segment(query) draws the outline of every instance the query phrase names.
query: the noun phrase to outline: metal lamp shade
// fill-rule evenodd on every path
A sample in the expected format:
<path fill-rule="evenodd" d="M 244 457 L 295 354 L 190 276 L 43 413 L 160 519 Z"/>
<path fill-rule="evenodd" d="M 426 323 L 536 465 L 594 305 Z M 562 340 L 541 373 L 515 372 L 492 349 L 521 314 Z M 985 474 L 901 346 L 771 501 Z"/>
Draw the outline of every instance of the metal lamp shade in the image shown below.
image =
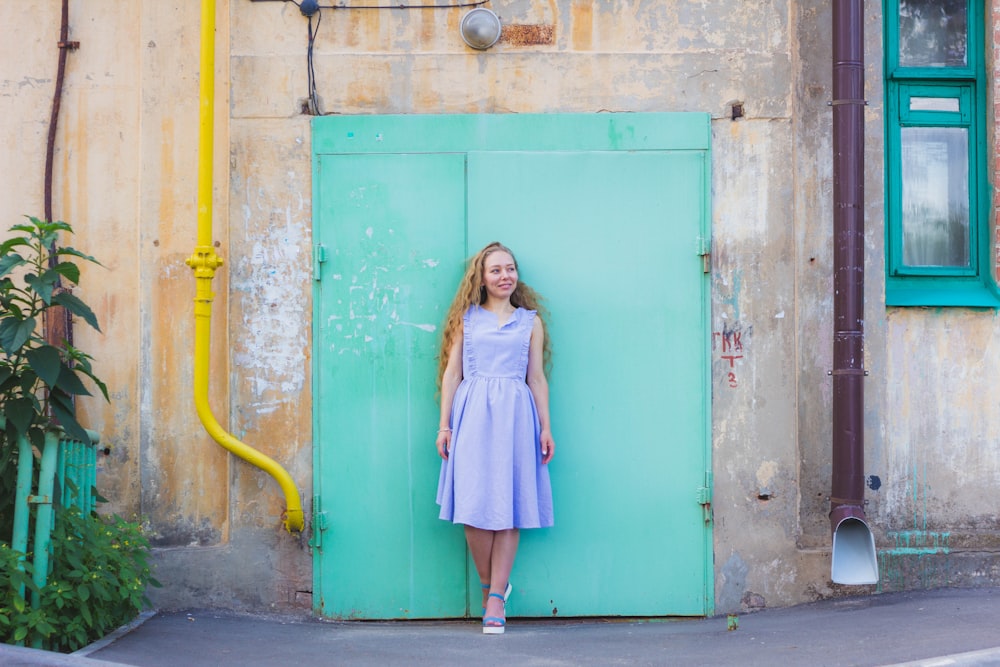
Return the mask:
<path fill-rule="evenodd" d="M 501 33 L 501 23 L 499 17 L 489 9 L 483 8 L 477 8 L 472 10 L 463 17 L 460 27 L 461 36 L 467 45 L 475 49 L 484 50 L 495 44 L 499 40 Z"/>

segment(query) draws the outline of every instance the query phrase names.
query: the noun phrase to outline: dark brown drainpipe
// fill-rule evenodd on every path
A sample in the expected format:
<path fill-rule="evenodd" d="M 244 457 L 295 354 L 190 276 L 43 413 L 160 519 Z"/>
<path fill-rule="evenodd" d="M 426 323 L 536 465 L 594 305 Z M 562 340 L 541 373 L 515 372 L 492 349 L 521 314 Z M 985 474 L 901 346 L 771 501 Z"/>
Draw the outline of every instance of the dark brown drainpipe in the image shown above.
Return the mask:
<path fill-rule="evenodd" d="M 44 217 L 47 222 L 53 222 L 53 177 L 55 144 L 63 90 L 68 51 L 78 48 L 79 43 L 68 41 L 68 26 L 69 0 L 62 0 L 61 7 L 60 36 L 58 44 L 58 63 L 47 140 L 44 179 Z M 55 306 L 47 311 L 43 325 L 46 341 L 51 345 L 59 347 L 65 341 L 72 344 L 73 340 L 72 318 L 70 312 L 59 306 Z M 52 268 L 60 261 L 58 256 L 51 255 L 48 266 Z M 62 281 L 57 283 L 56 289 L 63 290 Z"/>
<path fill-rule="evenodd" d="M 833 0 L 833 91 L 834 274 L 833 406 L 832 410 L 833 432 L 831 509 L 830 516 L 833 535 L 832 578 L 836 584 L 868 584 L 877 582 L 878 574 L 873 537 L 865 520 L 864 503 L 863 380 L 866 373 L 863 366 L 864 284 L 864 73 L 863 0 Z"/>

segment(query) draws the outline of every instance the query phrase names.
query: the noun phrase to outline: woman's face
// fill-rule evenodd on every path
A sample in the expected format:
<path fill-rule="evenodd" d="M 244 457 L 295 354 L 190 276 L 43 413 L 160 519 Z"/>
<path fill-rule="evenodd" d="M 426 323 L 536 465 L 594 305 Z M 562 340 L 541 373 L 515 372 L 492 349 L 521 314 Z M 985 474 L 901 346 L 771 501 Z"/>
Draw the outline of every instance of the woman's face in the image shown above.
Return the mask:
<path fill-rule="evenodd" d="M 507 252 L 498 250 L 489 254 L 484 260 L 483 284 L 489 296 L 495 299 L 508 300 L 516 287 L 518 282 L 517 269 L 513 257 Z"/>

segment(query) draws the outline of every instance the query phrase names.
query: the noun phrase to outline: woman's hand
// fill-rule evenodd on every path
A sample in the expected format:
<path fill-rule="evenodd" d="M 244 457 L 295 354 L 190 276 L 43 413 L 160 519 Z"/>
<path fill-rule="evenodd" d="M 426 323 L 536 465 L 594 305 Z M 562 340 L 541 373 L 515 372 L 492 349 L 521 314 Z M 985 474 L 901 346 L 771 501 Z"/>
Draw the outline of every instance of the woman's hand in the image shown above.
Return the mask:
<path fill-rule="evenodd" d="M 437 435 L 436 444 L 438 452 L 442 459 L 447 459 L 450 451 L 452 433 L 450 429 L 441 429 Z"/>
<path fill-rule="evenodd" d="M 542 464 L 548 464 L 554 455 L 555 445 L 551 432 L 547 429 L 541 431 L 540 436 L 540 441 L 542 457 Z"/>

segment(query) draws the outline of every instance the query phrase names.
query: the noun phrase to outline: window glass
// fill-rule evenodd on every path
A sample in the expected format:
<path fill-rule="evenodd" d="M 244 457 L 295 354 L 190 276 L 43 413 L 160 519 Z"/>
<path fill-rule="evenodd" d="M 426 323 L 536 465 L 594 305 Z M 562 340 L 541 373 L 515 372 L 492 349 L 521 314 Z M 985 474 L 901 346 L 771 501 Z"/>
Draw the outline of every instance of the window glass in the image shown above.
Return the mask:
<path fill-rule="evenodd" d="M 932 97 L 920 97 L 914 96 L 910 98 L 909 107 L 909 111 L 926 111 L 961 112 L 960 99 L 956 98 Z"/>
<path fill-rule="evenodd" d="M 968 63 L 967 47 L 968 19 L 968 0 L 899 0 L 899 64 L 903 67 L 966 67 Z"/>
<path fill-rule="evenodd" d="M 902 219 L 903 264 L 913 267 L 970 267 L 969 171 L 968 132 L 966 128 L 942 127 L 903 127 L 901 131 Z"/>

